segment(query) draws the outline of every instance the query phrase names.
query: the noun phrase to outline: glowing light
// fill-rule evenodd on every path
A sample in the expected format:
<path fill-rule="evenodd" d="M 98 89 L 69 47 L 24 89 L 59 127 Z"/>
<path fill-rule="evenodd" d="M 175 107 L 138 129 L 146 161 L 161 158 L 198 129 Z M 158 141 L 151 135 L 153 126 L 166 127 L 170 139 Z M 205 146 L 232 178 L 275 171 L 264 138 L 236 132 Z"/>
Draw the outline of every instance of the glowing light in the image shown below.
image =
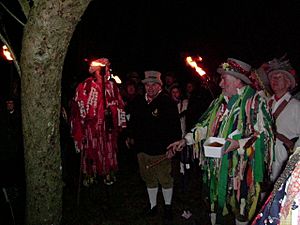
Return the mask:
<path fill-rule="evenodd" d="M 197 61 L 198 61 L 199 62 L 203 61 L 202 60 L 202 57 L 199 56 L 196 61 L 194 60 L 193 59 L 191 56 L 188 56 L 186 59 L 186 61 L 190 66 L 196 70 L 196 71 L 200 76 L 201 77 L 205 75 L 206 73 L 204 69 L 199 66 L 198 66 Z"/>
<path fill-rule="evenodd" d="M 112 73 L 111 76 L 114 80 L 115 80 L 117 84 L 121 84 L 122 83 L 121 79 L 116 75 L 115 77 Z"/>
<path fill-rule="evenodd" d="M 107 66 L 104 64 L 99 62 L 93 61 L 92 61 L 90 65 L 90 66 L 95 67 L 99 67 L 99 66 L 103 67 Z"/>
<path fill-rule="evenodd" d="M 3 50 L 3 54 L 8 61 L 12 61 L 13 59 L 13 58 L 10 52 L 9 51 L 7 46 L 5 45 L 4 44 L 2 48 Z"/>

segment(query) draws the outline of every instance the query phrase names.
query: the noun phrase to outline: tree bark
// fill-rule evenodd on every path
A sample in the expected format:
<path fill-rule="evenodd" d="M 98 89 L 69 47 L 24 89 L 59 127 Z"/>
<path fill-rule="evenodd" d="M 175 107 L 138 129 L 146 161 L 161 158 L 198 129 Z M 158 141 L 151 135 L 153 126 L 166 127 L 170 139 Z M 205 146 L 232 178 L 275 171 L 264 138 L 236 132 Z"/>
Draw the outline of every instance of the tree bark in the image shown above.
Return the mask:
<path fill-rule="evenodd" d="M 26 224 L 35 225 L 59 224 L 62 212 L 62 193 L 61 162 L 59 136 L 59 126 L 61 95 L 61 82 L 62 70 L 69 43 L 76 26 L 81 17 L 91 0 L 36 0 L 29 13 L 28 20 L 25 26 L 24 31 L 20 64 L 22 72 L 21 83 L 21 98 L 24 142 L 26 183 Z"/>

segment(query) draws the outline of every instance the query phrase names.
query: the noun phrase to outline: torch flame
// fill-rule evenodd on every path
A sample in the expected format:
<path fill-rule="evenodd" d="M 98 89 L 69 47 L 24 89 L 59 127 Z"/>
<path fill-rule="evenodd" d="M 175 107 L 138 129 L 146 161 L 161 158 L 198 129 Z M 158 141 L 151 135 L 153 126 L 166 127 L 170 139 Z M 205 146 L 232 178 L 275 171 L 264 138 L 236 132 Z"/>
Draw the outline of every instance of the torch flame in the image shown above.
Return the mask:
<path fill-rule="evenodd" d="M 122 82 L 120 78 L 116 75 L 111 74 L 111 77 L 115 80 L 117 84 L 121 84 Z"/>
<path fill-rule="evenodd" d="M 99 66 L 103 67 L 107 66 L 104 64 L 99 62 L 93 61 L 92 61 L 90 65 L 90 66 L 95 67 L 99 67 Z"/>
<path fill-rule="evenodd" d="M 3 54 L 8 61 L 12 61 L 13 59 L 13 58 L 10 52 L 9 51 L 7 46 L 5 45 L 4 44 L 2 48 L 3 50 Z"/>
<path fill-rule="evenodd" d="M 196 71 L 200 76 L 201 77 L 205 75 L 207 73 L 202 69 L 204 68 L 199 67 L 196 61 L 193 60 L 191 56 L 188 56 L 186 59 L 186 61 L 190 66 L 196 70 Z M 202 61 L 202 57 L 199 56 L 198 59 L 198 61 Z"/>

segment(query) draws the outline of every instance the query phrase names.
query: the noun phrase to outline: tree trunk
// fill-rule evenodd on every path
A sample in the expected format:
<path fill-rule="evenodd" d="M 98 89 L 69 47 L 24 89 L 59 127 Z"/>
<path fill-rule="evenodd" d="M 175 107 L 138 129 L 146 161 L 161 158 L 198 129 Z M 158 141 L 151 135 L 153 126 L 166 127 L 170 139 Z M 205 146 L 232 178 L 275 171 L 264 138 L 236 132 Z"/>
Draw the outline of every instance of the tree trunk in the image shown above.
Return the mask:
<path fill-rule="evenodd" d="M 24 34 L 22 43 L 21 62 L 22 77 L 21 78 L 21 97 L 25 159 L 26 183 L 26 225 L 36 225 L 59 224 L 62 213 L 62 189 L 60 147 L 59 138 L 59 126 L 61 95 L 61 78 L 63 65 L 68 46 L 74 30 L 78 22 L 91 0 L 36 0 L 29 14 L 27 23 L 24 29 Z"/>

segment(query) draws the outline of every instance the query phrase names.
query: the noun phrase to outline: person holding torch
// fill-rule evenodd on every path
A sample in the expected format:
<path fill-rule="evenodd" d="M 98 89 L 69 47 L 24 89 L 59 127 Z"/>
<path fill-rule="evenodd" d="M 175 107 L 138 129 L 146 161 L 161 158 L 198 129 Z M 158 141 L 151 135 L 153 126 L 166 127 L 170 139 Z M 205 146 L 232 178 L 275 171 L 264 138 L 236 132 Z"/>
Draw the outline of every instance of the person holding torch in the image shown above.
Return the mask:
<path fill-rule="evenodd" d="M 119 131 L 126 126 L 124 107 L 123 101 L 116 83 L 110 80 L 110 61 L 104 57 L 91 62 L 89 69 L 91 76 L 77 86 L 76 90 L 76 94 L 73 100 L 71 120 L 71 134 L 74 139 L 76 151 L 81 152 L 81 160 L 80 173 L 83 174 L 83 183 L 86 187 L 92 184 L 96 181 L 97 176 L 103 176 L 105 184 L 109 185 L 113 184 L 116 179 L 115 174 L 118 168 L 117 159 L 117 153 L 118 149 L 117 142 Z"/>
<path fill-rule="evenodd" d="M 211 224 L 223 224 L 227 220 L 223 217 L 229 214 L 233 214 L 235 219 L 235 224 L 247 224 L 254 217 L 256 208 L 260 195 L 261 184 L 270 170 L 272 161 L 273 145 L 272 120 L 268 110 L 266 100 L 259 95 L 256 95 L 256 91 L 250 86 L 251 82 L 249 78 L 251 71 L 251 66 L 237 59 L 228 58 L 227 61 L 221 64 L 217 71 L 221 76 L 220 86 L 222 91 L 219 97 L 215 99 L 193 128 L 180 140 L 175 142 L 168 146 L 167 157 L 171 158 L 177 151 L 181 151 L 185 145 L 191 145 L 194 147 L 195 155 L 199 155 L 201 164 L 203 169 L 203 182 L 208 187 L 209 193 L 206 194 L 210 202 L 211 220 Z M 221 157 L 206 157 L 201 150 L 203 142 L 211 137 L 223 139 L 225 143 L 223 147 L 224 151 Z"/>

